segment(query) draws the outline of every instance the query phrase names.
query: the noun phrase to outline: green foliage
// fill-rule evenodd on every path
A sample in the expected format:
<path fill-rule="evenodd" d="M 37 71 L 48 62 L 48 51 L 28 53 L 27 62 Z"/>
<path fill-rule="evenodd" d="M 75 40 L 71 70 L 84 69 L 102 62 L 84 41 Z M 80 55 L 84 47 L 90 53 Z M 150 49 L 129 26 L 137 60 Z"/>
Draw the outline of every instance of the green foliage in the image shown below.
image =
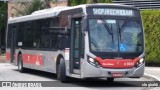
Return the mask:
<path fill-rule="evenodd" d="M 145 10 L 141 12 L 143 20 L 144 28 L 145 32 L 145 36 L 146 42 L 145 40 L 146 46 L 146 64 L 149 65 L 159 65 L 160 67 L 160 10 Z"/>
<path fill-rule="evenodd" d="M 71 0 L 70 2 L 72 7 L 73 6 L 74 6 L 86 3 L 86 0 Z"/>
<path fill-rule="evenodd" d="M 19 9 L 21 10 L 15 8 L 17 12 L 16 11 L 16 16 L 21 16 L 28 15 L 34 12 L 35 11 L 47 8 L 47 6 L 43 1 L 39 0 L 32 0 L 34 1 L 30 4 L 31 3 L 22 3 L 23 5 L 23 9 Z"/>
<path fill-rule="evenodd" d="M 0 4 L 0 31 L 2 28 L 3 27 L 5 26 L 5 19 L 7 16 L 7 3 L 5 3 L 1 1 Z"/>
<path fill-rule="evenodd" d="M 71 0 L 71 6 L 74 6 L 82 4 L 91 3 L 111 3 L 113 1 L 111 0 Z"/>
<path fill-rule="evenodd" d="M 111 0 L 98 0 L 98 3 L 111 3 L 113 1 Z"/>

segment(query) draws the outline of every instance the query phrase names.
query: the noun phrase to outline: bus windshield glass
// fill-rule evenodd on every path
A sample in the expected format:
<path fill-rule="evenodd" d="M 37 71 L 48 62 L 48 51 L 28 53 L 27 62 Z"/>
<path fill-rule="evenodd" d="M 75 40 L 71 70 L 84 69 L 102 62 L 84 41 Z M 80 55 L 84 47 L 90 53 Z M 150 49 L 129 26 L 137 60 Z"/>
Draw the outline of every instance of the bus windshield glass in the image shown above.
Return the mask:
<path fill-rule="evenodd" d="M 106 19 L 99 18 L 95 19 L 89 19 L 89 34 L 90 50 L 94 52 L 142 52 L 143 48 L 143 39 L 142 28 L 140 20 L 136 19 Z"/>

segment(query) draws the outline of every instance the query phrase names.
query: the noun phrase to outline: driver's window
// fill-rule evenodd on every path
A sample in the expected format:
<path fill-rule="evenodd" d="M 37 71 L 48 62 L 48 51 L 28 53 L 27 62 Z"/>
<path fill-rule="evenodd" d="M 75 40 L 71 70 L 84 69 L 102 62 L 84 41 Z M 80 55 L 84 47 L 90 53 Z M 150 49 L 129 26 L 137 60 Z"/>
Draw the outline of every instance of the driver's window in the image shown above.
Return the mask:
<path fill-rule="evenodd" d="M 123 31 L 122 29 L 121 38 L 121 43 L 127 44 L 126 45 L 126 52 L 130 52 L 141 51 L 142 49 L 142 36 L 140 24 L 139 22 L 135 20 L 131 20 L 131 22 L 130 20 L 126 26 L 125 27 Z"/>

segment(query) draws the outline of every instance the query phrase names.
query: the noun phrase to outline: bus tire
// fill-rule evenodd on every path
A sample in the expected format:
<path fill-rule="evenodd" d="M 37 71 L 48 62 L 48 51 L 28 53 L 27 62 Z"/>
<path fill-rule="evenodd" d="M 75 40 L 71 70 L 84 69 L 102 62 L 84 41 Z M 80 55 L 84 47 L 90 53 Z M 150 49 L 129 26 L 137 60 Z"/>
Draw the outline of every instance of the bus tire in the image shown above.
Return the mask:
<path fill-rule="evenodd" d="M 114 80 L 114 78 L 110 78 L 112 77 L 108 78 L 107 77 L 107 82 L 113 82 Z"/>
<path fill-rule="evenodd" d="M 60 82 L 64 82 L 68 81 L 67 78 L 66 73 L 65 62 L 63 58 L 62 59 L 61 57 L 60 62 L 58 65 L 58 69 L 57 76 L 58 80 L 62 81 Z"/>
<path fill-rule="evenodd" d="M 23 67 L 23 63 L 22 54 L 19 54 L 18 57 L 18 71 L 22 73 L 25 72 L 25 68 Z"/>

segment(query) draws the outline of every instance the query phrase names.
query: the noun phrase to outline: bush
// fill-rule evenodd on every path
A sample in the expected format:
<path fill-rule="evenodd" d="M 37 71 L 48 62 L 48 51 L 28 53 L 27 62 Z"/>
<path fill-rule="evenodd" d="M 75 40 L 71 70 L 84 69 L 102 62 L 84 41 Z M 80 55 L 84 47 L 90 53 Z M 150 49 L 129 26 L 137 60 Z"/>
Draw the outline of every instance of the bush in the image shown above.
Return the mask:
<path fill-rule="evenodd" d="M 160 10 L 143 10 L 145 11 L 141 11 L 142 16 L 143 20 L 143 23 L 145 32 L 145 36 L 146 50 L 146 65 L 155 66 L 160 66 Z"/>

